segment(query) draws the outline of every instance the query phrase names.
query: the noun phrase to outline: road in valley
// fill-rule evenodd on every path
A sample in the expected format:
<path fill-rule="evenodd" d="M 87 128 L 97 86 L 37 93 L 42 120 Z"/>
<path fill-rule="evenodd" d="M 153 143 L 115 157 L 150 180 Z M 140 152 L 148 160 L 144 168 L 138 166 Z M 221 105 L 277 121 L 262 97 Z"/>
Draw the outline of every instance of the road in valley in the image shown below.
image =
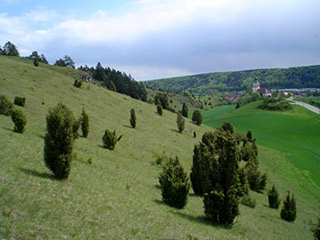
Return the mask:
<path fill-rule="evenodd" d="M 302 106 L 313 112 L 317 113 L 315 114 L 320 114 L 320 109 L 309 104 L 303 102 L 292 100 L 294 104 Z"/>

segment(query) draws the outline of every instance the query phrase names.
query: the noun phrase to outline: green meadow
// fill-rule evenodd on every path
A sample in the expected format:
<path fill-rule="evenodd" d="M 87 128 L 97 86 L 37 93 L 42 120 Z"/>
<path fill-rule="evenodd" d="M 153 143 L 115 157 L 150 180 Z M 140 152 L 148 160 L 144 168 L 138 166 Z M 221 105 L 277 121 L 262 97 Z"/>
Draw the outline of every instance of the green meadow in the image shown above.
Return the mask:
<path fill-rule="evenodd" d="M 153 164 L 156 155 L 178 156 L 184 168 L 189 175 L 192 163 L 193 146 L 200 141 L 202 133 L 214 130 L 206 125 L 197 126 L 187 119 L 185 130 L 182 134 L 177 132 L 176 121 L 176 114 L 164 110 L 163 116 L 157 115 L 155 106 L 131 98 L 105 89 L 93 84 L 85 83 L 80 89 L 73 86 L 74 77 L 82 73 L 75 70 L 41 64 L 37 68 L 33 66 L 32 61 L 20 58 L 0 56 L 0 95 L 4 95 L 12 101 L 15 96 L 27 97 L 25 108 L 15 106 L 23 111 L 28 119 L 24 134 L 13 133 L 13 124 L 9 116 L 0 115 L 0 239 L 7 239 L 312 239 L 311 226 L 319 215 L 319 180 L 314 174 L 318 172 L 319 140 L 319 118 L 299 107 L 288 113 L 258 112 L 252 104 L 233 112 L 230 105 L 209 116 L 210 112 L 204 114 L 206 124 L 216 127 L 222 122 L 235 116 L 233 123 L 240 131 L 252 130 L 259 144 L 259 157 L 261 170 L 268 173 L 268 189 L 275 183 L 283 200 L 288 190 L 294 192 L 297 200 L 297 220 L 293 223 L 284 222 L 280 217 L 280 210 L 269 209 L 266 193 L 259 194 L 251 191 L 251 196 L 258 202 L 255 209 L 240 205 L 240 213 L 231 229 L 213 225 L 204 219 L 202 199 L 196 196 L 190 191 L 187 205 L 182 211 L 167 206 L 162 203 L 158 177 L 161 168 Z M 55 180 L 49 170 L 45 167 L 43 157 L 44 137 L 46 130 L 46 117 L 49 108 L 53 107 L 60 102 L 66 104 L 77 118 L 84 107 L 90 118 L 90 131 L 87 139 L 80 137 L 75 143 L 74 150 L 75 156 L 69 178 L 63 181 Z M 102 135 L 106 129 L 115 130 L 124 137 L 118 142 L 113 152 L 102 148 Z M 137 118 L 137 128 L 132 130 L 129 121 L 131 107 L 135 109 Z M 281 128 L 274 122 L 278 118 L 278 123 L 289 126 L 291 119 L 297 119 L 294 126 L 280 132 Z M 252 119 L 261 119 L 255 125 L 249 124 Z M 197 138 L 193 138 L 193 131 L 197 132 Z M 279 145 L 287 147 L 285 152 Z M 305 158 L 313 154 L 313 159 Z M 207 121 L 210 117 L 212 124 Z M 89 165 L 89 158 L 93 163 Z"/>
<path fill-rule="evenodd" d="M 300 106 L 293 106 L 293 110 L 285 112 L 267 111 L 258 109 L 259 102 L 255 103 L 249 104 L 237 109 L 232 106 L 226 106 L 218 107 L 210 111 L 203 112 L 204 123 L 209 126 L 216 127 L 226 121 L 230 122 L 240 131 L 244 133 L 251 129 L 258 144 L 278 150 L 284 153 L 290 160 L 302 173 L 318 191 L 312 194 L 320 198 L 320 116 Z"/>

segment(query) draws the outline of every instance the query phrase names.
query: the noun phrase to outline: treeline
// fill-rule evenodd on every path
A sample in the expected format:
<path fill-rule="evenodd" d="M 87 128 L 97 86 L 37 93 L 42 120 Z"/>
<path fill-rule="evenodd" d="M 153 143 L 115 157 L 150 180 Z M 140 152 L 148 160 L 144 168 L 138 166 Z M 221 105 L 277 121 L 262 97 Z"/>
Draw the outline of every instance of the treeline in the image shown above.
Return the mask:
<path fill-rule="evenodd" d="M 114 69 L 109 68 L 104 68 L 99 61 L 96 68 L 85 66 L 81 66 L 77 69 L 90 73 L 93 78 L 97 80 L 102 82 L 108 89 L 124 94 L 131 96 L 133 98 L 141 100 L 147 102 L 147 92 L 143 84 L 136 81 L 132 78 L 132 76 Z M 2 49 L 0 45 L 0 55 L 13 56 L 21 56 L 16 46 L 12 43 L 9 40 Z M 56 66 L 67 67 L 75 69 L 75 63 L 70 56 L 65 55 L 64 58 L 56 60 L 54 64 Z M 49 63 L 43 53 L 39 55 L 37 51 L 33 51 L 31 55 L 25 58 L 34 59 L 34 65 L 38 67 L 39 62 L 47 64 Z"/>
<path fill-rule="evenodd" d="M 91 73 L 92 77 L 97 80 L 102 82 L 108 89 L 124 94 L 131 96 L 132 98 L 139 99 L 143 101 L 147 101 L 147 92 L 143 84 L 136 81 L 132 78 L 132 76 L 114 69 L 108 68 L 110 67 L 104 68 L 99 61 L 95 68 L 86 66 L 81 66 L 77 69 L 87 72 Z"/>
<path fill-rule="evenodd" d="M 146 86 L 156 89 L 162 89 L 166 91 L 177 92 L 181 93 L 188 90 L 190 93 L 201 94 L 206 94 L 212 90 L 217 90 L 221 92 L 232 91 L 242 91 L 252 87 L 252 84 L 257 78 L 263 87 L 268 88 L 320 88 L 320 65 L 317 66 L 295 67 L 284 69 L 267 69 L 251 70 L 234 72 L 212 73 L 203 74 L 188 76 L 155 80 L 145 82 Z"/>

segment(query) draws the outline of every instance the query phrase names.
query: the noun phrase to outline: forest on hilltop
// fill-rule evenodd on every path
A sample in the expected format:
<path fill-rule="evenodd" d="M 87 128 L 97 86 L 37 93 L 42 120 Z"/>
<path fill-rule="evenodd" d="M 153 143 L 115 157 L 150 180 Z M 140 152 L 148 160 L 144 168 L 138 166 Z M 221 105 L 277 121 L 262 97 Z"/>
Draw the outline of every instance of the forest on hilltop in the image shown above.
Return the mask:
<path fill-rule="evenodd" d="M 221 92 L 238 91 L 243 91 L 251 87 L 253 82 L 257 79 L 261 83 L 262 87 L 269 88 L 320 88 L 320 65 L 314 65 L 316 66 L 296 67 L 277 69 L 264 69 L 240 71 L 232 72 L 210 73 L 187 76 L 161 79 L 156 80 L 146 81 L 145 86 L 156 89 L 161 89 L 165 91 L 178 92 L 180 93 L 186 91 L 197 94 L 207 94 L 213 90 L 217 90 Z"/>

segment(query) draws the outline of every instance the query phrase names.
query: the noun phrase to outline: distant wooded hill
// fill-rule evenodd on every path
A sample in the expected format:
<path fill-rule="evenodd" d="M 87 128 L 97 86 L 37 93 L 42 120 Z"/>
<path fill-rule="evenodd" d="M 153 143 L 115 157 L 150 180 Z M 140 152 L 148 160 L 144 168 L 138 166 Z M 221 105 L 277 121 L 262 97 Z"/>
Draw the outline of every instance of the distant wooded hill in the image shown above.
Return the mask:
<path fill-rule="evenodd" d="M 316 66 L 294 67 L 283 69 L 263 69 L 251 70 L 232 72 L 210 73 L 179 77 L 178 77 L 147 81 L 145 82 L 146 86 L 167 91 L 178 92 L 183 92 L 187 90 L 191 93 L 202 94 L 206 94 L 213 90 L 217 90 L 221 92 L 232 91 L 242 91 L 247 89 L 245 88 L 251 88 L 253 82 L 256 78 L 260 82 L 262 87 L 269 88 L 320 88 L 320 65 L 314 65 Z"/>

